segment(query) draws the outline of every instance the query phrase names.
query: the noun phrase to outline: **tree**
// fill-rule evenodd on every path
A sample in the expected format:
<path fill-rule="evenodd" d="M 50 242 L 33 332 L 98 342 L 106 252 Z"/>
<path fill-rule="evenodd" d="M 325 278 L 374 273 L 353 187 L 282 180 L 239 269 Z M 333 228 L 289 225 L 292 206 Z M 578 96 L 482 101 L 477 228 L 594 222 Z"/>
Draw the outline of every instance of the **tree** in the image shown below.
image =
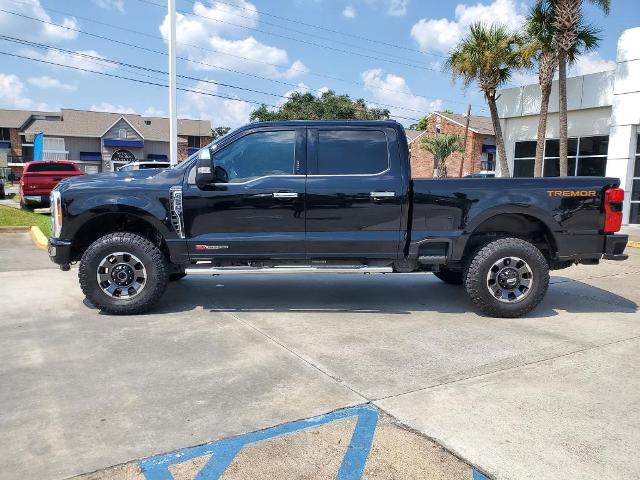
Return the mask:
<path fill-rule="evenodd" d="M 427 126 L 428 116 L 425 116 L 420 119 L 416 125 L 416 130 L 420 130 L 423 131 L 427 129 Z"/>
<path fill-rule="evenodd" d="M 230 131 L 230 127 L 226 127 L 220 126 L 219 127 L 213 128 L 212 131 L 212 139 L 214 140 L 225 135 Z"/>
<path fill-rule="evenodd" d="M 522 44 L 523 40 L 520 35 L 510 32 L 502 26 L 486 26 L 480 23 L 471 24 L 469 33 L 450 53 L 445 63 L 445 69 L 451 73 L 454 80 L 461 77 L 466 88 L 476 80 L 489 106 L 494 129 L 499 159 L 499 175 L 504 176 L 510 176 L 507 162 L 503 136 L 496 105 L 497 95 L 497 89 L 510 78 L 512 70 L 523 65 L 522 53 L 519 48 Z"/>
<path fill-rule="evenodd" d="M 389 110 L 368 107 L 363 99 L 352 100 L 348 95 L 336 95 L 334 91 L 328 90 L 317 97 L 311 93 L 294 92 L 289 97 L 287 101 L 276 110 L 271 110 L 263 105 L 251 113 L 251 121 L 290 120 L 336 120 L 340 119 L 353 120 L 373 120 L 388 119 L 390 114 Z"/>
<path fill-rule="evenodd" d="M 421 141 L 421 147 L 433 155 L 434 159 L 434 169 L 437 169 L 437 176 L 441 178 L 447 177 L 447 168 L 446 161 L 449 156 L 456 152 L 463 152 L 464 148 L 462 136 L 457 134 L 435 134 L 423 138 Z"/>
<path fill-rule="evenodd" d="M 577 43 L 578 28 L 582 20 L 582 12 L 583 0 L 551 0 L 555 11 L 553 26 L 555 30 L 554 41 L 557 49 L 559 78 L 559 112 L 560 134 L 560 176 L 566 176 L 568 172 L 568 125 L 567 102 L 567 65 L 570 53 Z M 588 0 L 593 4 L 600 7 L 607 16 L 610 9 L 610 0 Z"/>
<path fill-rule="evenodd" d="M 553 1 L 547 0 L 538 0 L 529 12 L 526 21 L 527 46 L 523 49 L 525 57 L 532 59 L 538 66 L 538 77 L 541 93 L 540 115 L 538 124 L 536 152 L 534 168 L 534 177 L 542 177 L 543 156 L 545 141 L 549 102 L 553 80 L 558 64 L 558 58 L 554 43 L 555 31 L 554 25 L 555 17 L 555 7 Z M 568 57 L 569 62 L 573 63 L 579 55 L 596 48 L 599 42 L 598 31 L 593 27 L 579 22 L 577 33 L 577 41 L 569 52 Z"/>

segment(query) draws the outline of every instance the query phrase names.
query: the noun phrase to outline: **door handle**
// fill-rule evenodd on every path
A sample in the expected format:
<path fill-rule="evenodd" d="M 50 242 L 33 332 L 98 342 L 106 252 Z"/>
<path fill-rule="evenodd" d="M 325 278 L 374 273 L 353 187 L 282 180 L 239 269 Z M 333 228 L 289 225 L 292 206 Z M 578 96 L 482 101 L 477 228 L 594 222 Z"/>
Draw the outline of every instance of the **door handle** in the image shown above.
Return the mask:
<path fill-rule="evenodd" d="M 395 197 L 395 192 L 393 191 L 377 191 L 373 192 L 370 192 L 370 197 L 373 198 L 382 198 Z"/>
<path fill-rule="evenodd" d="M 298 193 L 296 192 L 274 192 L 273 195 L 274 198 L 296 198 L 298 197 Z"/>

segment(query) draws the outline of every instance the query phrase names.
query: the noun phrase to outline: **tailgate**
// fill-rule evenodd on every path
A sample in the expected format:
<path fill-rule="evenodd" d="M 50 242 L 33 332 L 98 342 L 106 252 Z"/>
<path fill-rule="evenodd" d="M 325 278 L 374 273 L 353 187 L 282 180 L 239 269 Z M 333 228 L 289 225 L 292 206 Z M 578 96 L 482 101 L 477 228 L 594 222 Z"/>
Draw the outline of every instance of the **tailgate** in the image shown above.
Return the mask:
<path fill-rule="evenodd" d="M 25 195 L 48 195 L 55 186 L 62 180 L 69 177 L 80 175 L 83 174 L 80 172 L 28 172 L 23 175 L 23 191 Z"/>

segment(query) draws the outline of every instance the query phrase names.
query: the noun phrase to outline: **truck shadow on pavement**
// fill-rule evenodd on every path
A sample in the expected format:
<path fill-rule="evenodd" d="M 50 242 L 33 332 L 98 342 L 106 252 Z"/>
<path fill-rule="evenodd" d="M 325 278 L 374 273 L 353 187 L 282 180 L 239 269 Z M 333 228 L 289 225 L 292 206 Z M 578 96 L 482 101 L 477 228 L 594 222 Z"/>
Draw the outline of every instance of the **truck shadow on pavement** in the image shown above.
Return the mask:
<path fill-rule="evenodd" d="M 297 276 L 245 276 L 208 278 L 200 277 L 188 277 L 169 286 L 163 300 L 153 313 L 187 312 L 202 306 L 204 310 L 234 312 L 279 312 L 373 314 L 408 315 L 414 312 L 465 313 L 475 311 L 463 287 L 444 284 L 432 276 L 409 275 L 378 276 L 314 275 L 302 278 Z M 525 317 L 534 318 L 554 316 L 563 311 L 571 313 L 635 313 L 639 306 L 632 300 L 580 281 L 555 276 L 544 301 Z"/>

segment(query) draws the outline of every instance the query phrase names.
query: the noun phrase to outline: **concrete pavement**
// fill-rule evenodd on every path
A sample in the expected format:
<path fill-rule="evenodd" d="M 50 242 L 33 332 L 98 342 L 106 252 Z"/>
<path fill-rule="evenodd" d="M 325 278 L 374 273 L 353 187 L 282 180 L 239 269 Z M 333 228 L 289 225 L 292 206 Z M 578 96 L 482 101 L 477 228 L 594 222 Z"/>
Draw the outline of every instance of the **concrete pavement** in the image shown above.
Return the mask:
<path fill-rule="evenodd" d="M 420 474 L 418 458 L 432 448 L 442 453 L 443 475 L 469 474 L 470 468 L 423 438 L 394 425 L 394 418 L 440 443 L 497 478 L 632 478 L 640 476 L 640 463 L 632 451 L 640 441 L 638 390 L 638 338 L 640 334 L 640 251 L 635 250 L 627 263 L 606 262 L 596 267 L 576 267 L 555 273 L 546 300 L 526 318 L 506 320 L 476 315 L 462 289 L 441 283 L 431 275 L 191 278 L 171 284 L 157 312 L 135 317 L 109 317 L 84 304 L 75 272 L 59 272 L 23 239 L 2 234 L 0 252 L 1 311 L 0 324 L 0 450 L 0 478 L 63 478 L 122 464 L 135 471 L 135 460 L 277 425 L 368 402 L 393 415 L 379 425 L 392 424 L 373 444 L 367 468 L 377 465 L 377 478 L 438 478 L 435 473 Z M 300 461 L 290 459 L 307 448 L 310 468 L 319 460 L 311 454 L 321 443 L 292 438 L 279 446 L 264 445 L 245 458 L 248 465 L 264 457 L 284 461 L 266 472 L 283 472 Z M 342 441 L 321 458 L 340 458 Z M 310 437 L 341 438 L 339 432 L 326 430 Z M 98 478 L 118 478 L 113 470 L 106 470 Z M 413 454 L 398 446 L 414 442 Z M 282 455 L 294 444 L 290 458 Z"/>

